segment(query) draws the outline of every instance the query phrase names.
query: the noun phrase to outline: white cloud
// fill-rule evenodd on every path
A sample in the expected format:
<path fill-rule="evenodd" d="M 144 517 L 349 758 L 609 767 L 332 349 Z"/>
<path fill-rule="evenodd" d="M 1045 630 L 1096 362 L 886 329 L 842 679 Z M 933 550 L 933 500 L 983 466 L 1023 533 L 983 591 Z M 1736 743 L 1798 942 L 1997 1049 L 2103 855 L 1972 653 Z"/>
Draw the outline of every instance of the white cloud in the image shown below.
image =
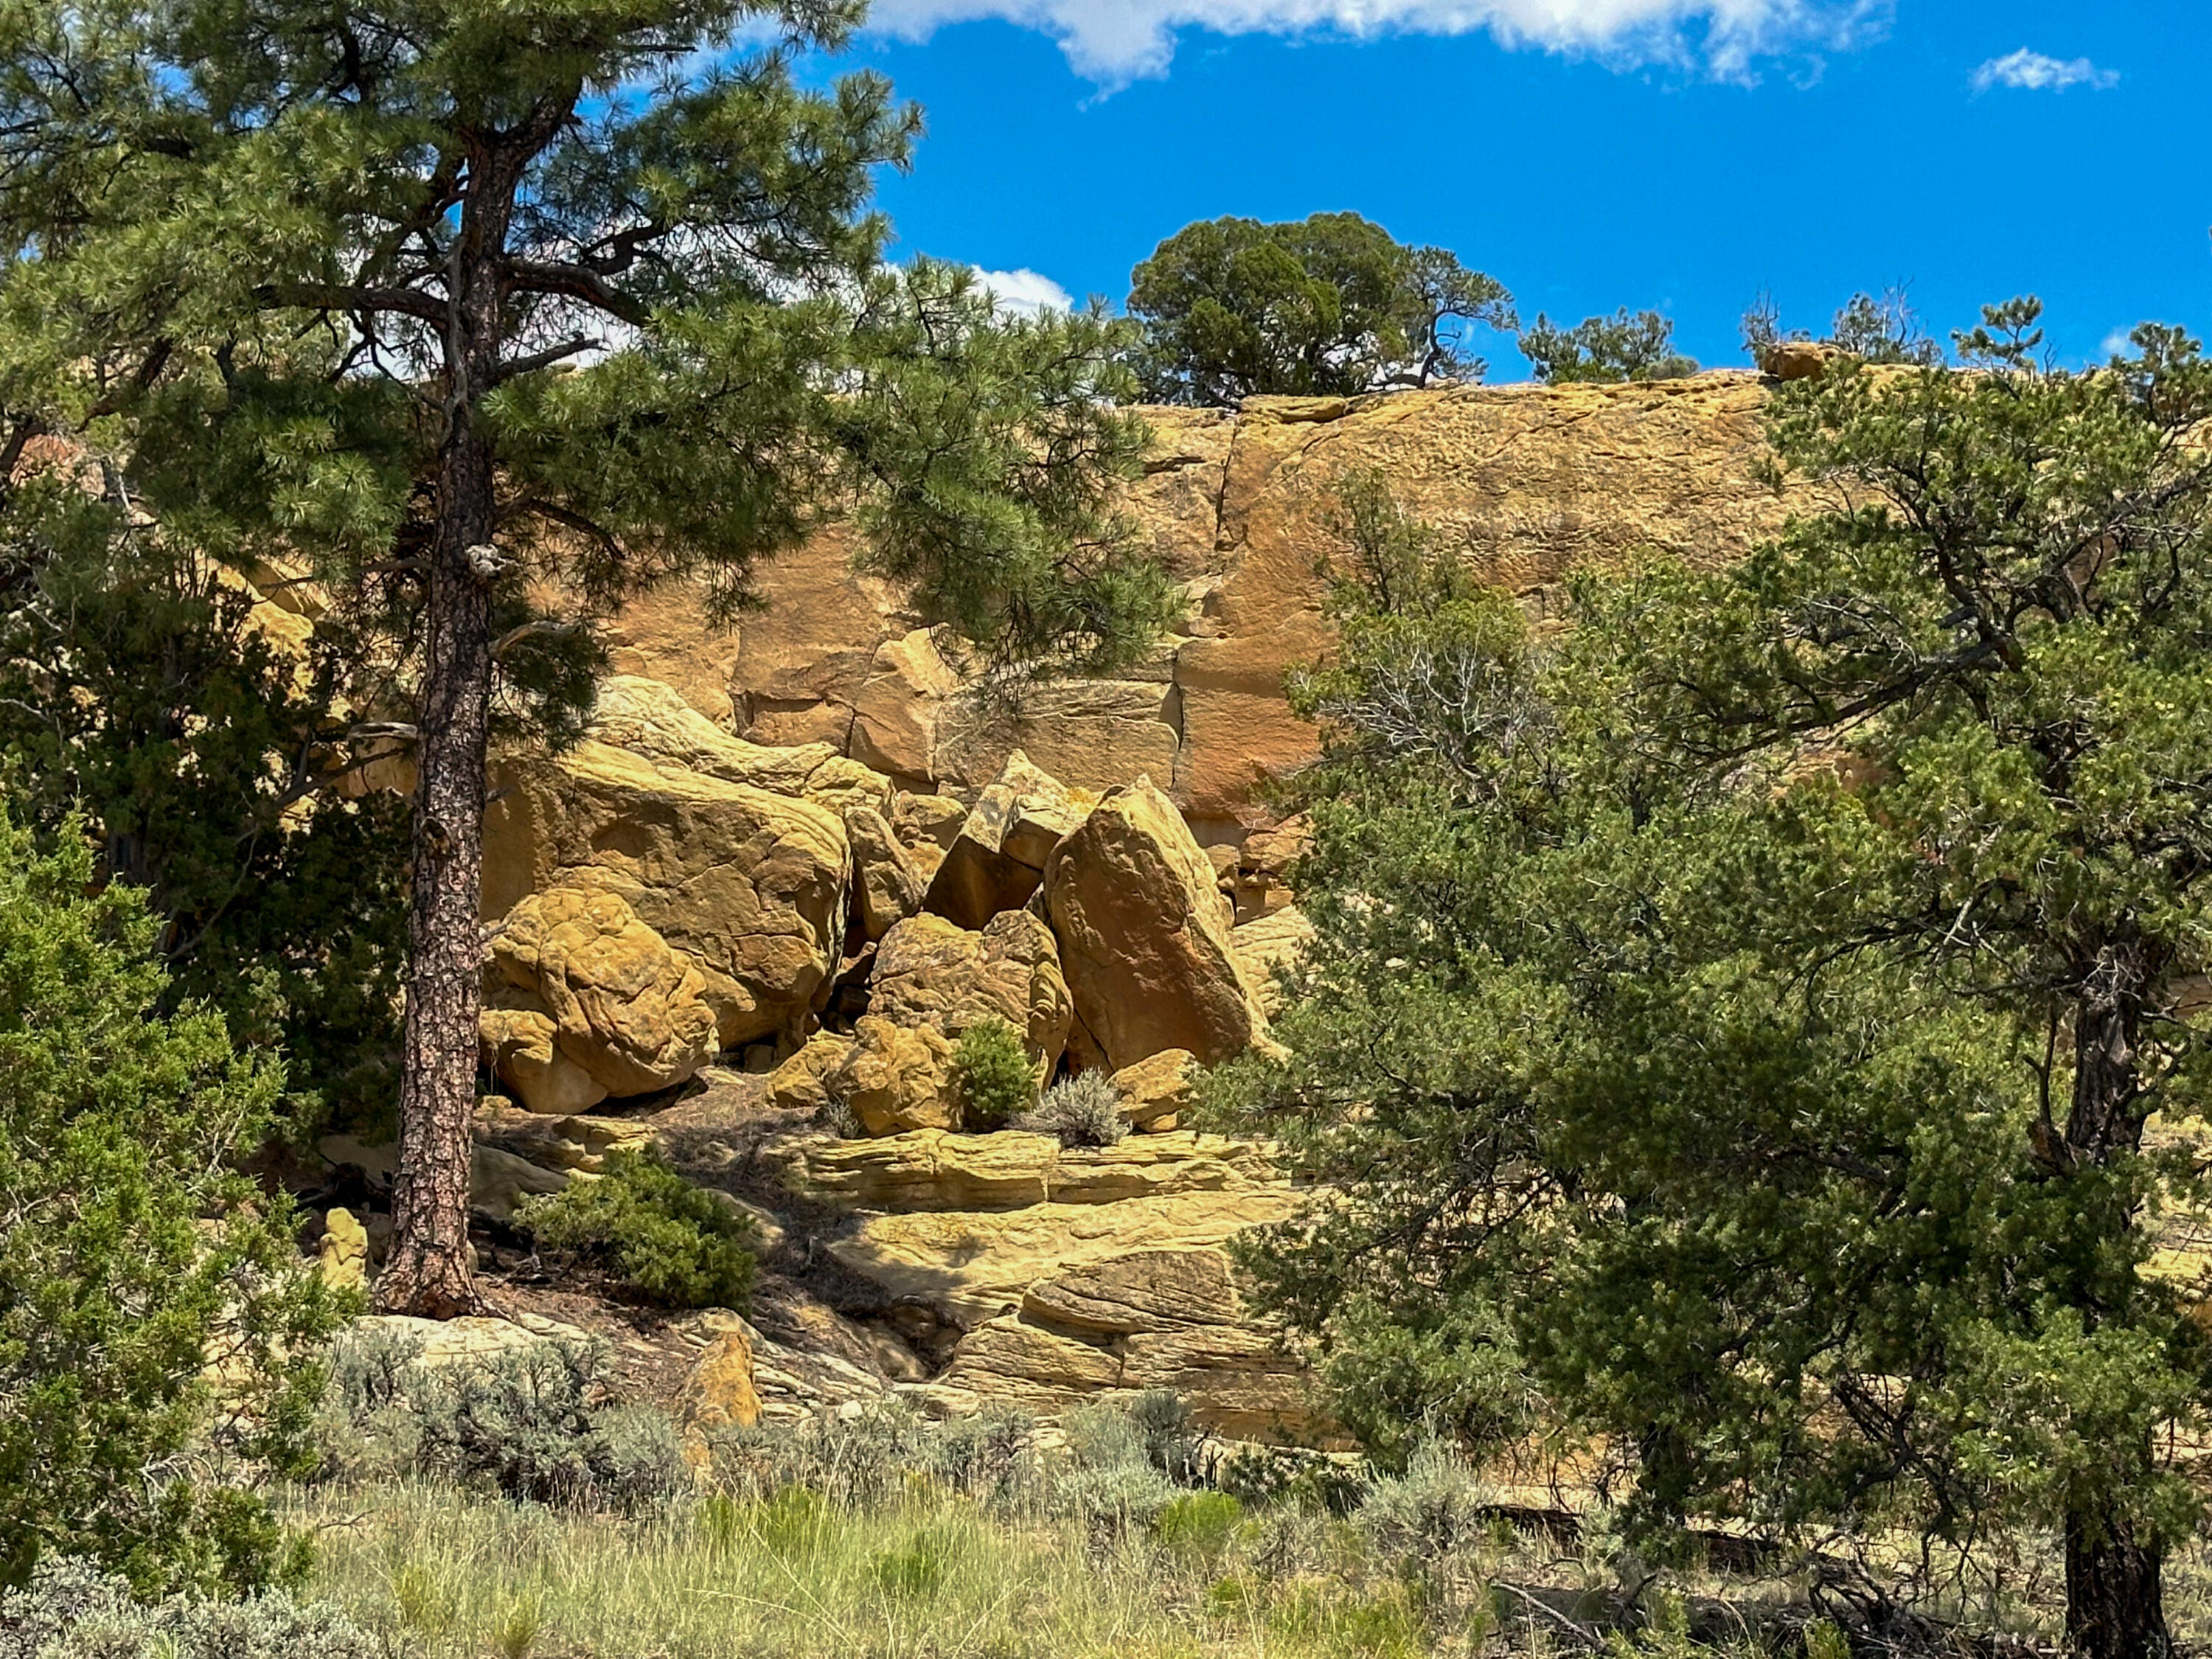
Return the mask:
<path fill-rule="evenodd" d="M 1165 72 L 1176 52 L 1177 31 L 1192 27 L 1220 33 L 1365 38 L 1389 33 L 1458 35 L 1486 31 L 1504 45 L 1595 55 L 1626 64 L 1700 65 L 1721 78 L 1749 79 L 1753 61 L 1771 56 L 1847 47 L 1882 30 L 1893 0 L 875 0 L 870 26 L 903 38 L 920 40 L 943 25 L 994 17 L 1054 37 L 1077 72 L 1108 86 Z"/>
<path fill-rule="evenodd" d="M 2059 91 L 2081 84 L 2103 91 L 2115 86 L 2120 78 L 2116 72 L 2101 69 L 2087 58 L 2063 60 L 2023 48 L 1985 62 L 1972 73 L 1972 84 L 1976 93 L 1985 92 L 1997 87 L 2036 91 Z"/>
<path fill-rule="evenodd" d="M 1007 271 L 994 271 L 974 266 L 977 277 L 993 295 L 1001 312 L 1031 316 L 1044 309 L 1073 310 L 1075 303 L 1066 290 L 1051 279 L 1027 268 Z"/>

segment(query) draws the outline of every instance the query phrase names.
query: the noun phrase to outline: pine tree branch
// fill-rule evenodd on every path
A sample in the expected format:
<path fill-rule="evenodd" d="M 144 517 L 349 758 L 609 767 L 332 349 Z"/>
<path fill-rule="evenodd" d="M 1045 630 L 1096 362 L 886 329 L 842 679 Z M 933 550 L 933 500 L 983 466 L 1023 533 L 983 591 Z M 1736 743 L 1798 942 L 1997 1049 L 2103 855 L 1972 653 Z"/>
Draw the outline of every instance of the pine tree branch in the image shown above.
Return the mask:
<path fill-rule="evenodd" d="M 404 314 L 434 323 L 445 320 L 447 306 L 429 295 L 404 289 L 319 283 L 293 283 L 264 284 L 255 289 L 255 299 L 273 308 L 329 310 L 366 314 Z"/>
<path fill-rule="evenodd" d="M 597 271 L 579 264 L 510 258 L 503 262 L 503 273 L 511 289 L 576 299 L 636 328 L 648 327 L 652 319 L 649 309 L 615 289 Z"/>

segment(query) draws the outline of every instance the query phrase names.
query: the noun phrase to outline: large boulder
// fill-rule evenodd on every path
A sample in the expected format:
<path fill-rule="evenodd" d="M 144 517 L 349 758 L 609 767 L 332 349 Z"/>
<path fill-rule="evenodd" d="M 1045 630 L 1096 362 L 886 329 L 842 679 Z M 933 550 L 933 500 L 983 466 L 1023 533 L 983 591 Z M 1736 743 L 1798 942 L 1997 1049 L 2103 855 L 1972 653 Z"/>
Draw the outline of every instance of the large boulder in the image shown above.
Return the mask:
<path fill-rule="evenodd" d="M 555 1043 L 609 1096 L 623 1097 L 654 1092 L 689 1079 L 714 1053 L 718 1023 L 698 967 L 676 952 L 616 892 L 562 885 L 520 899 L 507 914 L 492 946 L 493 962 L 509 986 L 535 997 L 553 1022 Z"/>
<path fill-rule="evenodd" d="M 698 967 L 721 1048 L 799 1033 L 836 967 L 845 930 L 850 853 L 839 811 L 588 739 L 556 756 L 508 756 L 498 763 L 485 833 L 484 903 L 487 918 L 502 918 L 527 896 L 558 886 L 617 894 L 647 927 Z"/>
<path fill-rule="evenodd" d="M 958 1121 L 959 1104 L 953 1080 L 952 1043 L 931 1025 L 904 1027 L 871 1014 L 856 1021 L 854 1041 L 821 1085 L 827 1097 L 845 1102 L 866 1134 L 886 1135 L 915 1129 L 953 1127 Z"/>
<path fill-rule="evenodd" d="M 1215 1064 L 1244 1049 L 1266 1027 L 1257 996 L 1230 942 L 1231 907 L 1218 890 L 1214 871 L 1173 804 L 1146 779 L 1105 798 L 1052 853 L 1045 874 L 1045 898 L 1079 1017 L 1114 1069 L 1120 1070 L 1169 1048 L 1186 1049 L 1201 1064 Z"/>
<path fill-rule="evenodd" d="M 608 1098 L 608 1089 L 557 1043 L 557 1023 L 538 999 L 501 983 L 492 987 L 478 1021 L 483 1060 L 528 1111 L 559 1118 L 588 1111 Z"/>
<path fill-rule="evenodd" d="M 1272 1018 L 1277 1012 L 1282 1000 L 1283 975 L 1295 974 L 1316 936 L 1311 921 L 1293 904 L 1272 910 L 1233 929 L 1230 943 L 1262 1009 Z"/>
<path fill-rule="evenodd" d="M 1113 1073 L 1110 1080 L 1117 1096 L 1119 1114 L 1132 1128 L 1150 1134 L 1174 1130 L 1190 1102 L 1193 1056 L 1186 1050 L 1171 1048 L 1160 1051 Z"/>
<path fill-rule="evenodd" d="M 931 881 L 925 907 L 964 927 L 979 930 L 995 915 L 1023 907 L 1036 891 L 1052 848 L 1082 822 L 1093 798 L 1070 791 L 1016 750 L 1008 757 L 998 777 L 981 792 Z"/>
<path fill-rule="evenodd" d="M 1066 1046 L 1073 1010 L 1051 930 L 1028 911 L 1012 911 L 993 917 L 981 931 L 968 931 L 935 915 L 917 915 L 890 929 L 878 949 L 871 982 L 871 1013 L 902 1025 L 926 1024 L 954 1042 L 970 1027 L 996 1019 L 1021 1034 L 1041 1084 L 1050 1077 Z"/>

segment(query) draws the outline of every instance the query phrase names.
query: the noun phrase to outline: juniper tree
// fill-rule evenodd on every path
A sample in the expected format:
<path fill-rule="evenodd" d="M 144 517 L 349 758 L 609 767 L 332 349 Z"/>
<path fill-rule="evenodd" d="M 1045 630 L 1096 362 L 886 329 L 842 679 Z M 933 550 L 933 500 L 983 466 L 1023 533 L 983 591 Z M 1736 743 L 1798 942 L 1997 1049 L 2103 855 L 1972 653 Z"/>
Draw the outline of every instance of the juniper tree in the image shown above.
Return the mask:
<path fill-rule="evenodd" d="M 1135 460 L 1140 429 L 1114 410 L 1120 333 L 1090 314 L 1001 323 L 967 274 L 930 264 L 884 268 L 885 225 L 866 206 L 874 169 L 907 164 L 919 119 L 869 73 L 810 91 L 793 76 L 794 51 L 843 43 L 860 16 L 859 0 L 401 0 L 332 8 L 284 0 L 0 0 L 0 392 L 10 462 L 32 433 L 58 430 L 98 449 L 160 531 L 226 554 L 301 556 L 404 644 L 405 670 L 373 723 L 410 726 L 416 772 L 396 1235 L 379 1293 L 387 1308 L 448 1315 L 476 1305 L 465 1253 L 467 1140 L 477 1051 L 480 867 L 487 744 L 496 718 L 572 731 L 594 666 L 589 623 L 647 582 L 695 575 L 714 620 L 753 603 L 752 568 L 840 509 L 859 517 L 869 568 L 902 584 L 921 620 L 970 640 L 980 662 L 1107 668 L 1141 650 L 1166 610 L 1164 579 L 1132 553 L 1105 490 Z"/>
<path fill-rule="evenodd" d="M 234 1051 L 222 1018 L 201 1006 L 157 1014 L 166 988 L 154 948 L 158 927 L 138 890 L 119 882 L 89 894 L 94 866 L 82 823 L 70 824 L 49 855 L 3 812 L 0 818 L 0 1586 L 21 1585 L 41 1559 L 81 1555 L 125 1573 L 141 1591 L 253 1588 L 301 1564 L 259 1498 L 215 1472 L 210 1449 L 268 1458 L 289 1474 L 306 1468 L 305 1433 L 321 1386 L 320 1367 L 306 1362 L 340 1310 L 319 1279 L 301 1273 L 289 1210 L 230 1168 L 264 1133 L 284 1085 L 281 1064 Z"/>
<path fill-rule="evenodd" d="M 1146 395 L 1164 403 L 1231 404 L 1255 394 L 1350 395 L 1396 386 L 1424 386 L 1436 375 L 1480 379 L 1484 365 L 1464 348 L 1466 324 L 1514 327 L 1510 296 L 1502 286 L 1442 248 L 1407 246 L 1355 213 L 1319 213 L 1302 222 L 1268 223 L 1234 216 L 1194 223 L 1164 241 L 1134 270 L 1127 310 L 1146 330 L 1141 370 Z"/>
<path fill-rule="evenodd" d="M 1577 586 L 1578 624 L 1559 642 L 1534 641 L 1509 602 L 1431 576 L 1411 602 L 1353 582 L 1343 656 L 1298 685 L 1329 736 L 1312 788 L 1318 840 L 1301 885 L 1320 933 L 1308 989 L 1276 1028 L 1291 1055 L 1219 1073 L 1215 1097 L 1280 1133 L 1301 1173 L 1339 1179 L 1340 1198 L 1270 1241 L 1258 1260 L 1267 1297 L 1327 1342 L 1357 1414 L 1444 1413 L 1470 1434 L 1519 1435 L 1540 1398 L 1620 1449 L 1647 1536 L 1705 1515 L 1832 1547 L 1814 1565 L 1832 1592 L 1893 1590 L 1833 1577 L 1833 1540 L 1909 1528 L 1953 1564 L 1985 1559 L 2014 1526 L 2049 1525 L 2063 1546 L 2069 1636 L 2094 1659 L 2139 1659 L 2166 1650 L 2160 1564 L 2202 1511 L 2175 1448 L 2204 1428 L 2212 1355 L 2192 1314 L 2203 1275 L 2158 1254 L 2165 1228 L 2210 1198 L 2185 1124 L 2203 1115 L 2212 1069 L 2195 994 L 2212 950 L 2212 467 L 2196 440 L 2212 409 L 2212 370 L 2176 331 L 2140 330 L 2134 358 L 2081 375 L 2041 368 L 2033 304 L 2014 303 L 1960 343 L 1974 371 L 1844 366 L 1776 395 L 1776 465 L 1844 504 L 1802 517 L 1735 568 L 1705 574 L 1660 567 Z"/>

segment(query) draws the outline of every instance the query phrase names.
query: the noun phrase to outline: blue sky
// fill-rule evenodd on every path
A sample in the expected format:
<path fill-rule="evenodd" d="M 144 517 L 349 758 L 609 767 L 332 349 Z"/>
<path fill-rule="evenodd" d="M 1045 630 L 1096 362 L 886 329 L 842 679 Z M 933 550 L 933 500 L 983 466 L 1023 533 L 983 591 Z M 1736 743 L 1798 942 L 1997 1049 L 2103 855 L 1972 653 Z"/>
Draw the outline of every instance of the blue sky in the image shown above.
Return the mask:
<path fill-rule="evenodd" d="M 1759 289 L 1771 290 L 1787 325 L 1820 328 L 1853 289 L 1909 282 L 1914 305 L 1939 330 L 1972 321 L 1979 302 L 2031 290 L 2044 296 L 2061 354 L 2085 360 L 2136 319 L 2212 323 L 2212 168 L 2204 162 L 2212 9 L 2201 0 L 2093 5 L 1960 0 L 876 0 L 874 28 L 848 58 L 880 68 L 927 110 L 930 128 L 913 174 L 883 183 L 903 250 L 977 264 L 1018 291 L 1123 298 L 1132 265 L 1189 220 L 1232 212 L 1273 220 L 1348 208 L 1378 221 L 1402 240 L 1440 243 L 1512 289 L 1524 319 L 1653 307 L 1675 319 L 1680 347 L 1714 366 L 1740 362 L 1736 320 Z M 1509 341 L 1492 348 L 1493 381 L 1526 374 Z"/>

